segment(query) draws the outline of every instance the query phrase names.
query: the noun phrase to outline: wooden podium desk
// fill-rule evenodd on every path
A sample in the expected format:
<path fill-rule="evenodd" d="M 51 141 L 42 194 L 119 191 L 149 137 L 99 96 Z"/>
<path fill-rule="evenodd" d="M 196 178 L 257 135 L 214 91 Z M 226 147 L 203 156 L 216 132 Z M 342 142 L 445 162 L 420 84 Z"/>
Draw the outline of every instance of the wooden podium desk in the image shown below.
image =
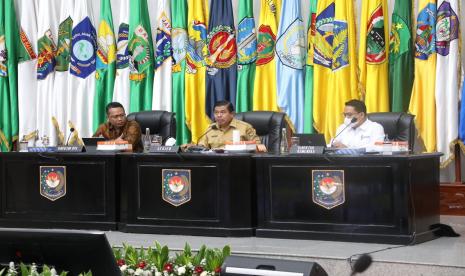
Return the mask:
<path fill-rule="evenodd" d="M 121 213 L 119 229 L 129 232 L 193 235 L 218 236 L 253 236 L 252 218 L 252 210 L 256 204 L 252 204 L 254 187 L 252 183 L 253 161 L 250 154 L 205 154 L 201 153 L 161 154 L 118 154 L 120 165 L 121 183 Z M 181 190 L 183 202 L 171 202 L 171 196 L 163 199 L 164 172 L 171 175 L 178 174 L 191 184 L 183 182 L 182 185 L 190 185 L 190 192 L 179 185 L 179 189 L 173 186 L 174 190 Z"/>
<path fill-rule="evenodd" d="M 94 154 L 90 153 L 26 153 L 10 152 L 0 154 L 0 227 L 57 228 L 116 230 L 117 208 L 115 200 L 116 196 L 115 183 L 115 154 L 109 153 Z M 66 187 L 66 193 L 60 189 L 60 198 L 48 198 L 41 194 L 40 166 L 65 167 L 61 172 L 65 172 L 65 180 L 61 178 L 59 184 Z M 52 194 L 47 191 L 46 196 Z"/>
<path fill-rule="evenodd" d="M 430 226 L 439 222 L 439 154 L 371 155 L 349 156 L 331 155 L 301 156 L 255 155 L 256 168 L 258 225 L 256 231 L 256 237 L 262 237 L 370 242 L 396 244 L 405 244 L 423 242 L 434 238 Z M 329 170 L 337 171 L 336 175 L 343 171 L 345 199 L 343 203 L 332 208 L 328 208 L 314 202 L 312 191 L 312 175 L 317 178 Z M 317 197 L 316 202 L 321 203 L 321 197 Z M 329 176 L 334 174 L 328 171 Z"/>

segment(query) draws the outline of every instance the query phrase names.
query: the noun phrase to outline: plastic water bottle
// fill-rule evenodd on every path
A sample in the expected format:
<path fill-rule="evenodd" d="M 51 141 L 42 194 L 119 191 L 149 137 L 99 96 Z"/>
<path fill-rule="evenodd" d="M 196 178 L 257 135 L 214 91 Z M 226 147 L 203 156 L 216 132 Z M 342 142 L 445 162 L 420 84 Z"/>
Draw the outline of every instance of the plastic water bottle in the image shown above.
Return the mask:
<path fill-rule="evenodd" d="M 149 152 L 151 144 L 150 134 L 150 130 L 151 129 L 147 128 L 146 129 L 143 141 L 144 148 L 144 152 Z"/>
<path fill-rule="evenodd" d="M 280 146 L 280 153 L 283 154 L 287 154 L 289 151 L 287 136 L 287 133 L 286 128 L 282 128 L 282 134 Z"/>

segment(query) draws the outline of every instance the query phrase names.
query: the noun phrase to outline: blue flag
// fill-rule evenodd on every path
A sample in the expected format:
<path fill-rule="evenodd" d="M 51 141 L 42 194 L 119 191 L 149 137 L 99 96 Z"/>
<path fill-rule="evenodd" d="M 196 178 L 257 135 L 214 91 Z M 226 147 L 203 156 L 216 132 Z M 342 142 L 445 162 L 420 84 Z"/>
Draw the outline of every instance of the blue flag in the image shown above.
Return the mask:
<path fill-rule="evenodd" d="M 207 62 L 206 99 L 206 114 L 213 119 L 213 107 L 215 103 L 220 100 L 227 100 L 234 104 L 236 103 L 236 91 L 237 69 L 236 60 L 237 50 L 234 25 L 233 13 L 231 0 L 212 0 L 210 8 L 210 16 L 207 40 L 208 54 Z"/>
<path fill-rule="evenodd" d="M 462 143 L 465 143 L 465 77 L 462 86 L 460 110 L 459 123 L 459 138 Z"/>
<path fill-rule="evenodd" d="M 305 32 L 303 22 L 301 18 L 300 1 L 296 0 L 284 0 L 281 10 L 280 24 L 278 32 L 278 39 L 276 44 L 277 66 L 277 95 L 279 108 L 289 116 L 294 126 L 296 132 L 301 133 L 304 131 L 304 67 L 306 63 L 305 57 L 306 51 Z"/>

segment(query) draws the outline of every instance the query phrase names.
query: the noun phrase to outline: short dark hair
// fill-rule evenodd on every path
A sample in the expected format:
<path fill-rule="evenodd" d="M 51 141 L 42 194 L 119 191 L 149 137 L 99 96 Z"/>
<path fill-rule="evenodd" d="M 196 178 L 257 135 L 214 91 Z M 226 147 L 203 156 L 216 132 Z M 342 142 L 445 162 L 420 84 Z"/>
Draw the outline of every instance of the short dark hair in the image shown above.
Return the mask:
<path fill-rule="evenodd" d="M 226 106 L 229 112 L 234 112 L 234 107 L 232 103 L 226 100 L 220 100 L 222 101 L 217 101 L 214 105 L 214 110 L 217 107 L 222 106 Z"/>
<path fill-rule="evenodd" d="M 356 111 L 360 113 L 363 112 L 365 115 L 366 113 L 366 106 L 364 102 L 359 100 L 353 99 L 351 99 L 345 103 L 345 106 L 349 106 L 353 107 Z"/>
<path fill-rule="evenodd" d="M 109 102 L 111 103 L 107 104 L 106 109 L 106 113 L 108 114 L 110 109 L 115 108 L 122 108 L 124 111 L 124 108 L 122 104 L 118 102 Z"/>

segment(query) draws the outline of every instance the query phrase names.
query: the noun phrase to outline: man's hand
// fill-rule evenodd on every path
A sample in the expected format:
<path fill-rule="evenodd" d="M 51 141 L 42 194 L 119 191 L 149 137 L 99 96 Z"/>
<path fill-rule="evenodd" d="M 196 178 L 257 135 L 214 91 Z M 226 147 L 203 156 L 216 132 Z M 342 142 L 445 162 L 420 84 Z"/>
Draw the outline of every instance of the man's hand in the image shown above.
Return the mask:
<path fill-rule="evenodd" d="M 344 144 L 338 141 L 332 143 L 332 147 L 339 148 L 346 148 L 348 147 Z"/>
<path fill-rule="evenodd" d="M 257 151 L 260 152 L 267 152 L 267 149 L 265 145 L 261 144 L 257 144 Z"/>

